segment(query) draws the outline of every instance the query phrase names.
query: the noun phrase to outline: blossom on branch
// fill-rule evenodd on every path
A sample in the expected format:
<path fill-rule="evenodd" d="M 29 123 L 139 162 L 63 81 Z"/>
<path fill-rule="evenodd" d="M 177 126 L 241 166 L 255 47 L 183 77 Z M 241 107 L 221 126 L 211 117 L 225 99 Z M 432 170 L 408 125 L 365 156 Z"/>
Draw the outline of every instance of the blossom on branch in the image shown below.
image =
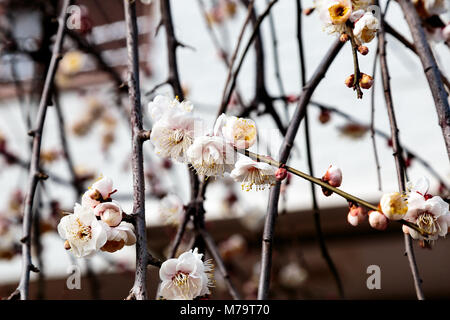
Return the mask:
<path fill-rule="evenodd" d="M 233 148 L 221 137 L 215 136 L 202 136 L 195 139 L 195 141 L 187 151 L 187 158 L 199 175 L 203 175 L 208 177 L 213 176 L 223 176 L 224 173 L 231 171 L 235 162 L 234 160 L 236 155 Z"/>
<path fill-rule="evenodd" d="M 187 162 L 186 153 L 187 149 L 191 146 L 196 136 L 202 135 L 203 123 L 201 119 L 193 117 L 191 112 L 193 108 L 192 104 L 188 101 L 184 101 L 180 103 L 177 99 L 171 100 L 167 97 L 158 95 L 153 101 L 149 103 L 149 111 L 153 119 L 157 120 L 153 126 L 150 139 L 155 148 L 155 152 L 162 157 L 169 157 L 180 162 Z"/>
<path fill-rule="evenodd" d="M 379 27 L 379 22 L 372 12 L 366 12 L 363 16 L 356 21 L 354 25 L 353 33 L 359 43 L 359 44 L 371 42 L 374 38 Z"/>
<path fill-rule="evenodd" d="M 74 209 L 74 213 L 68 215 L 62 218 L 57 228 L 60 236 L 67 241 L 66 248 L 71 249 L 76 257 L 83 257 L 90 256 L 101 248 L 107 241 L 107 226 L 105 222 L 97 220 L 95 215 L 92 209 L 76 203 Z"/>
<path fill-rule="evenodd" d="M 415 183 L 408 183 L 408 189 L 409 193 L 408 198 L 408 210 L 404 218 L 405 220 L 416 224 L 422 230 L 428 233 L 429 235 L 426 239 L 418 232 L 410 228 L 407 230 L 412 238 L 420 240 L 437 240 L 439 236 L 443 237 L 447 234 L 450 223 L 450 219 L 449 204 L 440 197 L 438 196 L 433 196 L 428 193 L 429 183 L 427 179 L 422 178 Z"/>
<path fill-rule="evenodd" d="M 252 190 L 253 186 L 257 190 L 263 190 L 267 187 L 270 187 L 276 183 L 277 179 L 275 175 L 277 171 L 276 168 L 266 163 L 261 162 L 257 162 L 247 157 L 243 156 L 236 162 L 235 167 L 232 171 L 230 175 L 234 180 L 238 182 L 242 182 L 242 190 L 248 191 Z"/>
<path fill-rule="evenodd" d="M 222 113 L 218 118 L 215 124 L 214 129 L 214 135 L 224 137 L 225 140 L 230 143 L 234 146 L 239 149 L 246 149 L 252 146 L 256 141 L 257 133 L 256 126 L 254 121 L 250 119 L 240 118 L 233 116 L 228 116 Z"/>
<path fill-rule="evenodd" d="M 192 300 L 195 298 L 210 294 L 209 288 L 213 286 L 214 282 L 213 277 L 213 270 L 214 268 L 210 260 L 203 262 L 202 260 L 203 254 L 199 254 L 197 248 L 193 249 L 180 255 L 178 258 L 166 260 L 161 266 L 159 273 L 162 282 L 160 286 L 159 295 L 162 299 L 173 300 Z"/>

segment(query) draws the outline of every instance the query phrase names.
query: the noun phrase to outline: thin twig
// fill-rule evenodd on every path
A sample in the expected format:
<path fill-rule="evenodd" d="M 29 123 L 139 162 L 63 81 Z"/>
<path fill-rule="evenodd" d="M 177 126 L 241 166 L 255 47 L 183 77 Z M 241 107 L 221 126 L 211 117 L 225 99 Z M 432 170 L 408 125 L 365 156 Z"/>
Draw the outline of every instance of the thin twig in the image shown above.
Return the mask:
<path fill-rule="evenodd" d="M 343 45 L 338 39 L 333 45 L 318 67 L 311 79 L 303 88 L 302 93 L 300 97 L 299 102 L 289 126 L 280 150 L 280 163 L 285 163 L 289 157 L 300 123 L 303 118 L 309 101 L 315 89 L 322 79 L 332 62 L 339 52 Z M 259 283 L 258 296 L 260 300 L 268 298 L 270 281 L 270 275 L 272 259 L 272 250 L 273 236 L 276 218 L 278 211 L 278 203 L 280 192 L 280 183 L 277 183 L 271 190 L 269 200 L 264 229 L 262 248 L 261 270 Z"/>
<path fill-rule="evenodd" d="M 247 14 L 242 27 L 234 50 L 229 63 L 229 68 L 223 92 L 221 103 L 217 115 L 217 117 L 226 112 L 227 106 L 230 99 L 225 100 L 227 97 L 227 90 L 229 86 L 231 80 L 233 69 L 234 64 L 243 38 L 246 27 L 250 20 L 253 8 L 254 0 L 251 0 L 250 4 L 248 5 Z"/>
<path fill-rule="evenodd" d="M 242 299 L 239 293 L 231 281 L 230 277 L 227 271 L 218 249 L 215 243 L 213 238 L 211 236 L 204 228 L 200 228 L 199 231 L 205 242 L 207 248 L 209 252 L 212 256 L 215 261 L 219 271 L 224 279 L 227 287 L 233 299 L 238 300 Z"/>
<path fill-rule="evenodd" d="M 58 63 L 61 58 L 61 49 L 65 31 L 65 25 L 67 14 L 67 7 L 73 2 L 70 0 L 64 0 L 58 20 L 58 27 L 49 67 L 45 80 L 43 89 L 40 101 L 35 129 L 33 131 L 33 143 L 29 173 L 29 178 L 24 206 L 23 223 L 22 260 L 22 269 L 20 281 L 18 288 L 18 292 L 21 300 L 27 300 L 29 296 L 29 284 L 30 272 L 34 267 L 31 260 L 31 237 L 32 213 L 34 197 L 39 180 L 45 177 L 40 171 L 40 157 L 42 138 L 42 134 L 48 105 L 53 85 L 55 75 Z"/>
<path fill-rule="evenodd" d="M 322 256 L 327 264 L 330 271 L 334 278 L 339 294 L 342 299 L 344 298 L 344 290 L 340 276 L 336 266 L 329 253 L 321 226 L 320 211 L 317 200 L 315 185 L 311 181 L 310 185 L 311 189 L 313 214 L 316 234 Z M 303 48 L 302 29 L 302 11 L 301 0 L 296 0 L 297 28 L 297 38 L 300 62 L 300 78 L 302 88 L 306 83 L 306 68 Z M 306 147 L 306 153 L 309 172 L 310 176 L 314 176 L 314 172 L 312 156 L 311 144 L 308 114 L 307 109 L 304 116 L 304 127 Z"/>
<path fill-rule="evenodd" d="M 400 192 L 405 192 L 405 165 L 402 153 L 402 149 L 399 138 L 399 131 L 397 125 L 392 98 L 390 84 L 390 78 L 389 71 L 386 59 L 386 40 L 383 25 L 384 15 L 381 11 L 380 16 L 381 21 L 378 33 L 378 42 L 380 63 L 384 93 L 391 130 L 391 136 L 397 173 L 399 188 Z M 421 285 L 421 281 L 412 245 L 412 240 L 409 234 L 405 234 L 404 238 L 405 242 L 405 248 L 412 274 L 418 300 L 424 300 L 424 295 Z"/>
<path fill-rule="evenodd" d="M 138 33 L 136 17 L 136 1 L 123 0 L 127 30 L 128 68 L 128 81 L 129 99 L 131 107 L 132 147 L 132 159 L 133 185 L 134 194 L 133 209 L 133 214 L 135 218 L 136 235 L 137 239 L 136 244 L 136 266 L 135 281 L 128 298 L 132 299 L 141 300 L 147 299 L 146 276 L 148 261 L 148 256 L 145 214 L 145 181 L 143 161 L 142 117 L 140 88 L 139 73 L 138 38 Z"/>

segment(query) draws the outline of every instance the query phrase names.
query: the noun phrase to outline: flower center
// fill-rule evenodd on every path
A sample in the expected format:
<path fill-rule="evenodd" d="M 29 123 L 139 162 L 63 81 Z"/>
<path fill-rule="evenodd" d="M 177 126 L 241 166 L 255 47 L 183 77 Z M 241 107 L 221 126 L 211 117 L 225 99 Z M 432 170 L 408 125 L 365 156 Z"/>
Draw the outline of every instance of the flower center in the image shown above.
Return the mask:
<path fill-rule="evenodd" d="M 428 212 L 424 212 L 419 215 L 416 222 L 420 229 L 432 235 L 440 231 L 440 227 L 435 218 L 434 215 Z"/>
<path fill-rule="evenodd" d="M 78 228 L 76 235 L 79 239 L 83 240 L 92 238 L 92 234 L 91 227 L 89 226 L 85 226 L 84 224 L 80 223 L 82 222 L 78 219 L 77 218 Z"/>
<path fill-rule="evenodd" d="M 405 199 L 404 195 L 399 194 L 391 198 L 390 205 L 390 209 L 391 213 L 395 214 L 399 214 L 403 215 L 406 214 L 407 210 L 408 210 L 406 198 Z"/>
<path fill-rule="evenodd" d="M 183 141 L 184 137 L 184 133 L 183 131 L 179 129 L 175 129 L 171 135 L 169 137 L 169 141 L 171 145 L 176 145 Z"/>
<path fill-rule="evenodd" d="M 333 24 L 340 24 L 345 22 L 348 18 L 349 8 L 341 4 L 336 4 L 331 6 L 330 6 L 328 10 Z"/>

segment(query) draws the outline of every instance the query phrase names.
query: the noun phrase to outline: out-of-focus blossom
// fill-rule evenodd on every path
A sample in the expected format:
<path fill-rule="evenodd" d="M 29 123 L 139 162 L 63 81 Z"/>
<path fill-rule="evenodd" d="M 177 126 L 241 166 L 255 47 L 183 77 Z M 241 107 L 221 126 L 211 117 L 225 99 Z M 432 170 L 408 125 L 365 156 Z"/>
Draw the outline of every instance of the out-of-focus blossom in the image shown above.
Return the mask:
<path fill-rule="evenodd" d="M 368 132 L 369 128 L 366 126 L 361 125 L 356 123 L 349 123 L 347 124 L 342 126 L 338 128 L 342 135 L 353 139 L 359 139 L 363 137 Z"/>
<path fill-rule="evenodd" d="M 65 54 L 59 64 L 59 69 L 63 74 L 67 75 L 71 75 L 81 71 L 82 68 L 85 62 L 85 58 L 84 54 L 78 51 L 72 51 Z"/>
<path fill-rule="evenodd" d="M 242 235 L 238 234 L 234 234 L 220 244 L 219 248 L 221 255 L 224 260 L 228 260 L 240 255 L 245 252 L 247 245 L 245 238 Z"/>
<path fill-rule="evenodd" d="M 169 194 L 162 199 L 159 203 L 158 208 L 158 213 L 161 219 L 170 224 L 174 225 L 178 225 L 181 221 L 184 210 L 184 206 L 182 201 L 177 195 L 173 194 Z"/>
<path fill-rule="evenodd" d="M 233 116 L 228 116 L 222 113 L 217 120 L 214 127 L 214 135 L 224 137 L 225 140 L 230 143 L 237 148 L 242 149 L 246 149 L 252 146 L 256 141 L 257 133 L 256 126 L 254 121 L 250 119 L 240 118 Z"/>
<path fill-rule="evenodd" d="M 203 254 L 199 254 L 197 248 L 181 254 L 177 259 L 168 259 L 162 264 L 159 272 L 160 278 L 162 282 L 160 286 L 159 295 L 162 299 L 173 300 L 191 300 L 195 298 L 210 294 L 209 288 L 213 286 L 213 266 L 210 260 L 203 262 L 202 259 Z"/>
<path fill-rule="evenodd" d="M 122 219 L 122 210 L 118 202 L 114 201 L 101 203 L 96 206 L 94 210 L 95 215 L 100 217 L 100 219 L 106 223 L 108 225 L 112 227 L 118 226 L 121 223 Z"/>
<path fill-rule="evenodd" d="M 157 95 L 148 105 L 148 110 L 150 114 L 154 121 L 157 121 L 164 117 L 164 116 L 169 117 L 176 114 L 183 114 L 185 115 L 191 113 L 193 109 L 193 104 L 189 101 L 185 101 L 181 102 L 177 99 L 170 99 L 169 97 L 162 95 Z"/>
<path fill-rule="evenodd" d="M 228 145 L 223 138 L 216 136 L 202 136 L 197 138 L 187 151 L 188 160 L 192 165 L 199 175 L 212 176 L 223 176 L 224 173 L 231 171 L 235 162 L 235 153 L 232 147 Z"/>
<path fill-rule="evenodd" d="M 277 180 L 275 176 L 277 169 L 274 167 L 266 163 L 253 161 L 253 160 L 247 157 L 243 156 L 236 162 L 235 167 L 232 171 L 230 175 L 236 182 L 241 182 L 242 190 L 249 191 L 253 189 L 254 186 L 256 190 L 263 190 L 267 187 L 270 187 L 275 184 Z"/>
<path fill-rule="evenodd" d="M 92 208 L 82 206 L 77 203 L 74 208 L 74 213 L 63 217 L 57 227 L 59 235 L 66 240 L 68 246 L 76 257 L 81 257 L 90 256 L 101 248 L 107 242 L 107 231 L 109 227 L 102 220 L 97 220 Z"/>
<path fill-rule="evenodd" d="M 308 277 L 308 272 L 297 263 L 296 262 L 292 262 L 282 267 L 279 273 L 279 280 L 282 285 L 288 288 L 294 289 L 300 287 L 305 281 Z"/>

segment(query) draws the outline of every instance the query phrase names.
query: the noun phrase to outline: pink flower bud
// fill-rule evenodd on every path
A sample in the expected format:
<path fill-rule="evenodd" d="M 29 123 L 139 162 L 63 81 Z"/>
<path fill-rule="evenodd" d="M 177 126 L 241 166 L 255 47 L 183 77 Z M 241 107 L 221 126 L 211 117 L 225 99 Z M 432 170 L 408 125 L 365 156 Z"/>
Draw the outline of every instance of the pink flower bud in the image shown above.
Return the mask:
<path fill-rule="evenodd" d="M 100 204 L 95 207 L 94 212 L 96 216 L 100 216 L 101 220 L 105 222 L 107 224 L 112 227 L 118 226 L 122 220 L 122 210 L 120 206 L 117 202 L 113 201 L 114 202 L 105 202 Z"/>
<path fill-rule="evenodd" d="M 108 178 L 109 177 L 104 177 L 93 184 L 92 187 L 93 190 L 98 190 L 102 196 L 105 200 L 109 198 L 110 194 L 114 193 L 113 192 L 113 183 L 112 179 Z"/>
<path fill-rule="evenodd" d="M 347 219 L 347 220 L 351 225 L 356 226 L 365 220 L 367 214 L 365 209 L 363 207 L 352 205 L 348 214 Z"/>
<path fill-rule="evenodd" d="M 279 168 L 278 168 L 275 174 L 276 179 L 279 181 L 280 181 L 284 180 L 287 176 L 287 170 L 285 168 L 281 167 Z"/>
<path fill-rule="evenodd" d="M 369 214 L 369 223 L 372 228 L 382 231 L 386 229 L 388 225 L 388 220 L 385 215 L 377 211 L 370 211 Z"/>
<path fill-rule="evenodd" d="M 342 181 L 342 173 L 341 169 L 335 166 L 331 165 L 330 165 L 325 174 L 322 178 L 322 180 L 334 187 L 338 187 L 341 185 Z"/>

